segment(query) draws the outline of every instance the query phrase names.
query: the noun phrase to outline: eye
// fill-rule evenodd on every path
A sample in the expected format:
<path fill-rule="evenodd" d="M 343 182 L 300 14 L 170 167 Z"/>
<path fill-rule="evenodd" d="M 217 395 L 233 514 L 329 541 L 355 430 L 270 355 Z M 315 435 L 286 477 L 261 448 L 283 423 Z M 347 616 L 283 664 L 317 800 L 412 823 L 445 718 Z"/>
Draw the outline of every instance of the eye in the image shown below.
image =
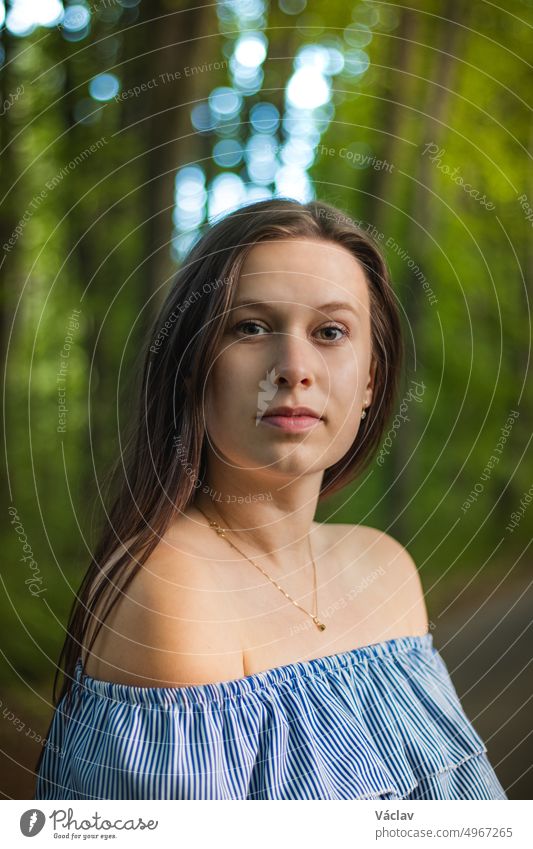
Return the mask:
<path fill-rule="evenodd" d="M 251 320 L 245 320 L 235 325 L 234 330 L 242 333 L 246 336 L 256 336 L 261 334 L 253 333 L 245 333 L 241 328 L 248 327 L 258 327 L 264 330 L 264 328 L 256 322 Z"/>
<path fill-rule="evenodd" d="M 337 332 L 341 336 L 326 338 L 321 341 L 329 342 L 340 342 L 342 338 L 350 336 L 350 332 L 346 327 L 337 325 L 329 325 L 319 329 L 317 333 L 332 332 L 330 331 Z M 267 330 L 264 327 L 254 320 L 244 320 L 234 326 L 233 330 L 245 336 L 251 337 L 261 335 L 263 335 L 257 332 L 250 333 L 245 332 L 244 328 L 259 328 L 259 330 Z"/>
<path fill-rule="evenodd" d="M 336 331 L 341 334 L 341 337 L 333 338 L 329 338 L 324 341 L 336 342 L 341 341 L 342 337 L 347 337 L 350 335 L 348 329 L 342 326 L 334 325 L 329 325 L 324 327 L 320 328 L 318 332 L 331 331 Z"/>

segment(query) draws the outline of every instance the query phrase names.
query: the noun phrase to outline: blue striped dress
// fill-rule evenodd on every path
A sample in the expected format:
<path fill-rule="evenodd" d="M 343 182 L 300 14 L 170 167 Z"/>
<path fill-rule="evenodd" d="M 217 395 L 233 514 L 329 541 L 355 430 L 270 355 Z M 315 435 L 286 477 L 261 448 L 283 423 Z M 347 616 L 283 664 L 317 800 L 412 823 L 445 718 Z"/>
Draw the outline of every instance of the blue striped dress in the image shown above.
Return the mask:
<path fill-rule="evenodd" d="M 405 636 L 327 656 L 292 663 L 230 681 L 171 688 L 140 687 L 97 680 L 86 675 L 78 659 L 69 714 L 65 710 L 65 698 L 57 705 L 37 780 L 35 799 L 252 800 L 367 799 L 508 799 L 488 759 L 486 747 L 465 714 L 442 657 L 434 647 L 431 633 L 420 636 Z"/>

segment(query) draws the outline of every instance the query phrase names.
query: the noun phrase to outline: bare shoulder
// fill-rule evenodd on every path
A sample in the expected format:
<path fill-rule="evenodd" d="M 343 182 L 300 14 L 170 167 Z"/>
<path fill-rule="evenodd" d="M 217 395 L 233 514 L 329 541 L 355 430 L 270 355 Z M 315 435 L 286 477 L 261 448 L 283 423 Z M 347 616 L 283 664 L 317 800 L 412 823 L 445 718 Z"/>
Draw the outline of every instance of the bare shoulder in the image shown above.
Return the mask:
<path fill-rule="evenodd" d="M 376 586 L 383 600 L 388 618 L 393 617 L 404 634 L 423 635 L 428 632 L 429 627 L 428 614 L 422 584 L 416 564 L 407 549 L 393 537 L 381 530 L 369 526 L 361 525 L 340 524 L 335 526 L 334 534 L 341 548 L 343 557 L 354 566 L 352 581 L 373 575 L 377 576 Z"/>
<path fill-rule="evenodd" d="M 145 687 L 181 687 L 242 677 L 244 669 L 241 644 L 232 613 L 231 595 L 220 582 L 216 564 L 177 548 L 174 544 L 161 540 L 154 551 L 138 570 L 100 630 L 90 655 L 85 662 L 85 672 L 93 678 Z"/>

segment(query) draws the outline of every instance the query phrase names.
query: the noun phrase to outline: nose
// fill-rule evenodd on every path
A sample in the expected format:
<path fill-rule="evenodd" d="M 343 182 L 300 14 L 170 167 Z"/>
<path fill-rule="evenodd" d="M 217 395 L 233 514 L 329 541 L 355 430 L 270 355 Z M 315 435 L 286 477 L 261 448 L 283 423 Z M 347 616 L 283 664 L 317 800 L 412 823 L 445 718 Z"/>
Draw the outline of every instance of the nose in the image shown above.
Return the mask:
<path fill-rule="evenodd" d="M 275 376 L 274 381 L 277 386 L 295 386 L 301 383 L 306 386 L 311 386 L 314 382 L 312 362 L 314 353 L 311 345 L 305 340 L 291 334 L 280 334 L 278 338 L 277 360 L 274 364 L 274 370 Z"/>

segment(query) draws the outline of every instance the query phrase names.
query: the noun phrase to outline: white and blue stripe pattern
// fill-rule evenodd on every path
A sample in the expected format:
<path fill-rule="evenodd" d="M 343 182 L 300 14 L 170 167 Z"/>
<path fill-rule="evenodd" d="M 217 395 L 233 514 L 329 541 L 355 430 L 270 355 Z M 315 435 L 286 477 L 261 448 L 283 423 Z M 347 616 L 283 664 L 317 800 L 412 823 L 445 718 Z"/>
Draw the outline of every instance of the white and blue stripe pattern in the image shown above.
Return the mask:
<path fill-rule="evenodd" d="M 97 680 L 85 675 L 78 660 L 69 719 L 63 709 L 65 699 L 58 705 L 38 777 L 35 799 L 157 799 L 196 800 L 233 799 L 508 799 L 487 758 L 486 747 L 465 714 L 446 667 L 430 635 L 406 636 L 316 659 L 296 662 L 230 681 L 179 688 L 146 688 Z"/>

